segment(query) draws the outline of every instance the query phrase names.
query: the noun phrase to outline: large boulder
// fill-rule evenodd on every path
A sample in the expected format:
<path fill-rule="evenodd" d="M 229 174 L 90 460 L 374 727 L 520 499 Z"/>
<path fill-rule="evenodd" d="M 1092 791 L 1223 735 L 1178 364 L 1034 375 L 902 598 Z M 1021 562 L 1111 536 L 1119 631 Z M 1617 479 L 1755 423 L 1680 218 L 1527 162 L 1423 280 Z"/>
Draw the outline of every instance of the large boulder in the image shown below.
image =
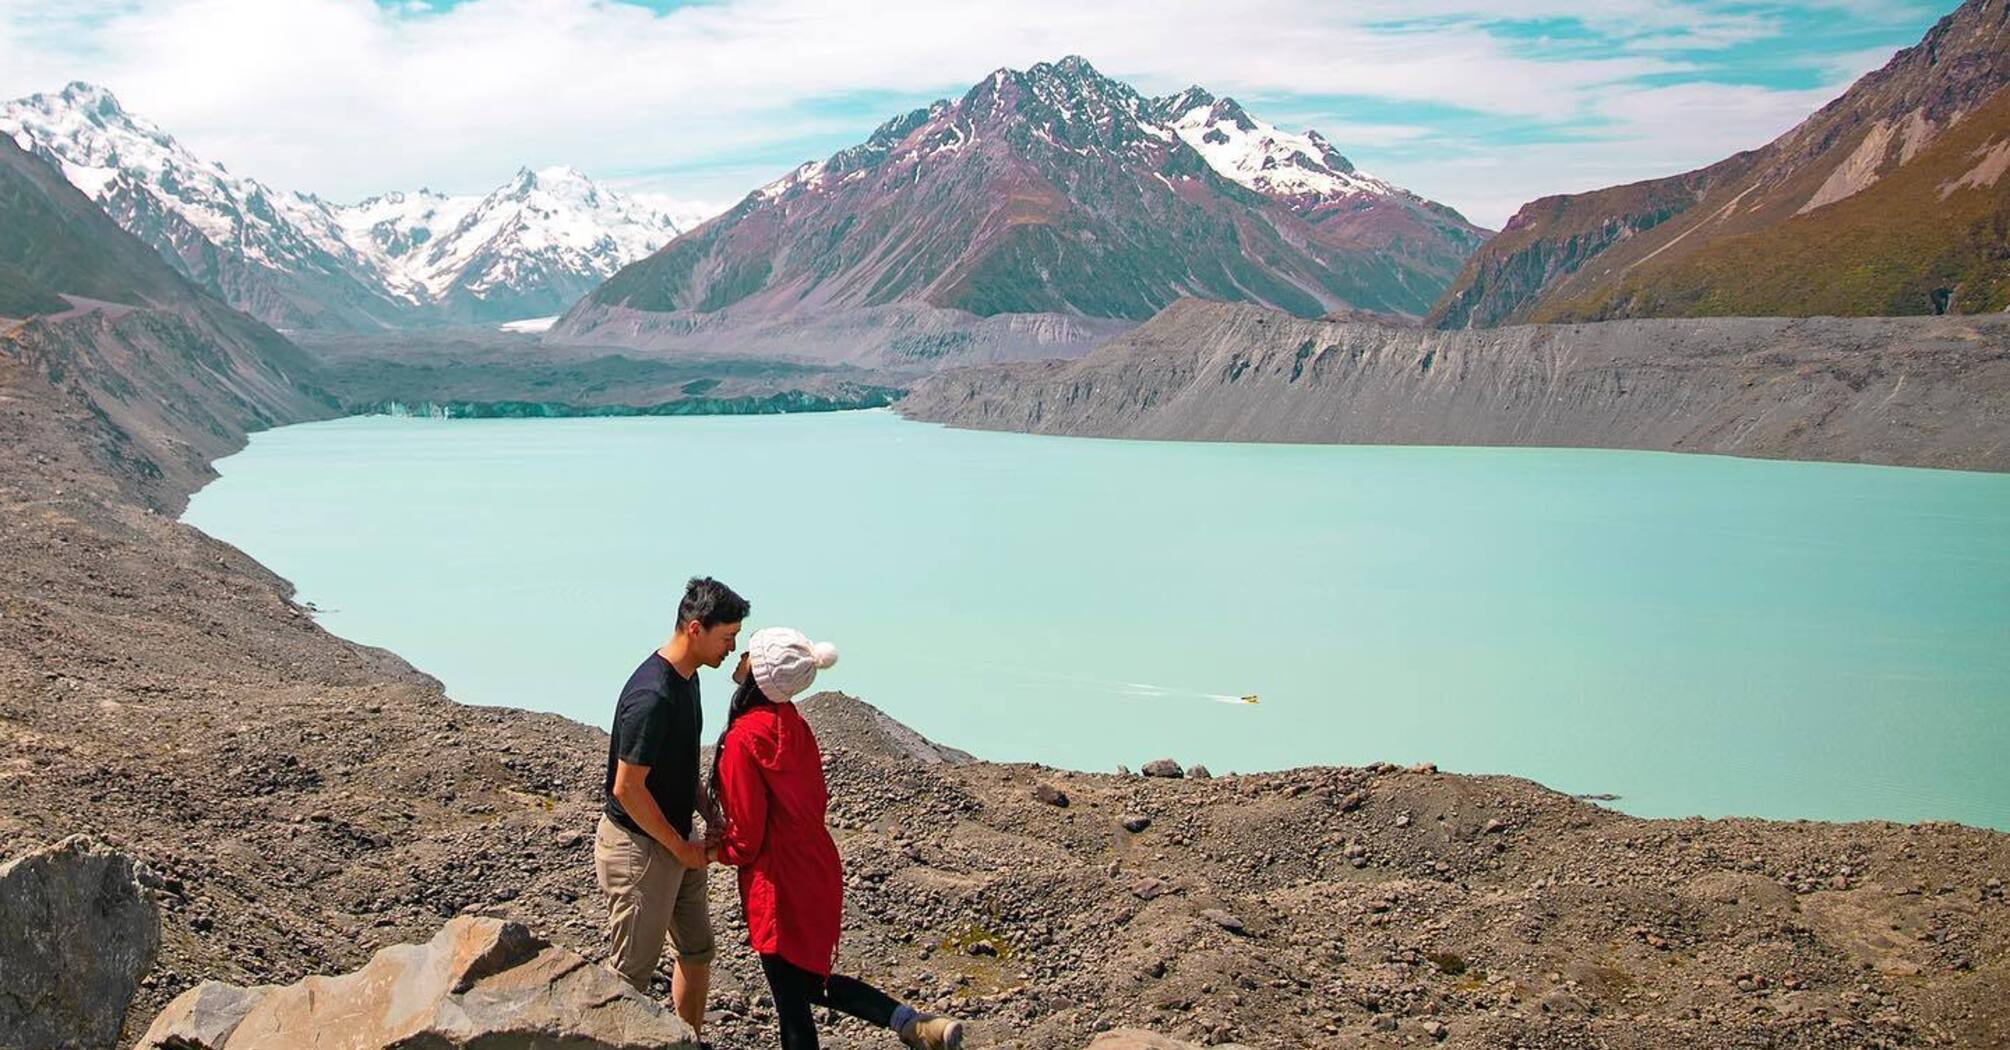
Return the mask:
<path fill-rule="evenodd" d="M 84 836 L 75 836 L 0 865 L 0 1050 L 47 1050 L 110 1047 L 119 1039 L 122 1021 L 140 980 L 151 968 L 161 939 L 157 907 L 140 883 L 135 862 Z"/>
<path fill-rule="evenodd" d="M 359 971 L 335 977 L 312 976 L 292 985 L 243 988 L 208 981 L 176 998 L 155 1020 L 139 1044 L 139 1050 L 377 1050 L 394 1047 L 467 1048 L 486 1050 L 648 1050 L 698 1047 L 693 1032 L 680 1018 L 603 968 L 533 936 L 524 925 L 464 915 L 452 920 L 424 945 L 397 945 L 381 950 Z"/>

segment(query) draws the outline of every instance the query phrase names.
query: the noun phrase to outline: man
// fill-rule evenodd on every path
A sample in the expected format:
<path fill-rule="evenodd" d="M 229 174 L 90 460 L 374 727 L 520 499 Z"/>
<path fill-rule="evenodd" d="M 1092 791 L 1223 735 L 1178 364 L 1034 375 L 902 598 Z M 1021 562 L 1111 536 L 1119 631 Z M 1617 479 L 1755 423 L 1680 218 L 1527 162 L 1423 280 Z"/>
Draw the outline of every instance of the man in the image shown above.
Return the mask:
<path fill-rule="evenodd" d="M 594 854 L 597 882 L 609 898 L 610 967 L 635 988 L 646 993 L 667 935 L 677 953 L 671 992 L 674 1008 L 696 1032 L 702 1025 L 714 946 L 708 908 L 705 843 L 690 841 L 699 791 L 699 742 L 703 721 L 696 673 L 700 666 L 718 668 L 735 647 L 750 605 L 725 585 L 707 577 L 691 579 L 679 607 L 675 634 L 635 670 L 621 692 L 610 732 L 604 810 L 597 827 Z"/>

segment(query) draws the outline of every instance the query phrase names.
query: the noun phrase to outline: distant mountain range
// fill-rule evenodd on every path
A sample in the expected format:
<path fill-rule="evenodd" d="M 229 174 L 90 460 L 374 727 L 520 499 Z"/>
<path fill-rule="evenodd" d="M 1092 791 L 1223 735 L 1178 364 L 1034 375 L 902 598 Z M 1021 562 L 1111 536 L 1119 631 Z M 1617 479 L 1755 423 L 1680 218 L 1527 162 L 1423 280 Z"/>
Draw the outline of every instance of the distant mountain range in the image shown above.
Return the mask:
<path fill-rule="evenodd" d="M 1923 39 L 1774 142 L 1696 171 L 1587 193 L 1543 198 L 1526 205 L 1471 261 L 1428 318 L 1440 327 L 1484 327 L 1509 323 L 1713 315 L 1888 315 L 1996 311 L 2010 306 L 2010 73 L 2010 1 L 1970 0 L 1933 27 Z"/>
<path fill-rule="evenodd" d="M 860 143 L 760 188 L 724 214 L 615 275 L 559 322 L 556 338 L 681 346 L 723 331 L 744 343 L 744 325 L 869 316 L 904 333 L 847 345 L 842 353 L 925 360 L 964 352 L 947 314 L 973 319 L 1031 315 L 1126 324 L 1142 320 L 1182 295 L 1248 301 L 1311 317 L 1346 309 L 1421 316 L 1488 234 L 1453 210 L 1358 170 L 1318 133 L 1288 134 L 1198 87 L 1153 99 L 1071 57 L 1023 71 L 999 69 L 963 95 L 893 118 Z M 910 338 L 918 317 L 928 321 L 926 338 Z"/>
<path fill-rule="evenodd" d="M 607 276 L 661 246 L 679 232 L 675 221 L 662 210 L 606 188 L 569 167 L 522 172 L 485 196 L 449 196 L 425 191 L 387 194 L 344 207 L 308 194 L 279 191 L 194 155 L 160 127 L 123 109 L 110 91 L 75 82 L 55 94 L 38 94 L 0 105 L 0 128 L 24 149 L 55 164 L 73 184 L 200 286 L 260 319 L 282 328 L 370 329 L 441 323 L 502 321 L 557 314 Z"/>
<path fill-rule="evenodd" d="M 273 188 L 199 158 L 102 89 L 84 83 L 0 105 L 0 126 L 204 290 L 278 328 L 353 331 L 563 316 L 544 337 L 551 343 L 814 359 L 920 374 L 963 363 L 1077 355 L 1185 297 L 1249 303 L 1302 317 L 1410 321 L 1446 328 L 1695 315 L 1877 315 L 1996 311 L 2010 306 L 2010 0 L 1968 0 L 1909 48 L 1778 140 L 1693 172 L 1529 203 L 1494 237 L 1455 211 L 1360 170 L 1316 131 L 1286 132 L 1200 87 L 1152 98 L 1074 58 L 994 72 L 962 94 L 890 119 L 862 141 L 761 187 L 724 213 L 687 229 L 654 202 L 616 193 L 568 167 L 523 172 L 483 197 L 393 192 L 347 206 Z"/>

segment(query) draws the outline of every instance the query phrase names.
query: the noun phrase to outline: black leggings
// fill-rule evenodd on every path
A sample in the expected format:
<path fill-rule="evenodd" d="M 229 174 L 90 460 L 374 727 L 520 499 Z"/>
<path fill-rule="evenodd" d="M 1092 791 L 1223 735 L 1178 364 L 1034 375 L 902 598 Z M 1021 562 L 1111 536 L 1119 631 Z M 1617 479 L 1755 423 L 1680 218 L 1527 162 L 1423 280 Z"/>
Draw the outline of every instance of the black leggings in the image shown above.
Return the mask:
<path fill-rule="evenodd" d="M 759 956 L 778 1014 L 782 1050 L 817 1050 L 819 1045 L 812 1010 L 813 1005 L 830 1007 L 880 1027 L 890 1027 L 898 1003 L 880 991 L 853 978 L 835 974 L 826 979 L 796 966 L 775 955 Z"/>

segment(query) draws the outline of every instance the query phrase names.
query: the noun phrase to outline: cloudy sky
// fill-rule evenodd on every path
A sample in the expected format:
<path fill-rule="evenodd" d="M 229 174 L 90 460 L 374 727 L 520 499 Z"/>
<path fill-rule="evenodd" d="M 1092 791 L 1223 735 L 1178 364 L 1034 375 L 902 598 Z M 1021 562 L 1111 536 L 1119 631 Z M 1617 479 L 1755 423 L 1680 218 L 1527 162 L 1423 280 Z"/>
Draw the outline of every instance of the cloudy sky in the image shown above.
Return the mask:
<path fill-rule="evenodd" d="M 1362 168 L 1460 208 L 1474 221 L 1497 228 L 1526 199 L 1686 170 L 1771 139 L 1919 36 L 1953 5 L 1889 0 L 1821 0 L 1797 4 L 1679 0 L 1029 0 L 1025 2 L 718 0 L 697 3 L 581 0 L 0 0 L 0 98 L 51 90 L 78 79 L 102 84 L 202 155 L 273 185 L 347 201 L 397 187 L 485 193 L 521 166 L 570 164 L 619 187 L 723 205 L 795 165 L 857 141 L 888 116 L 963 91 L 990 71 L 1081 53 L 1102 71 L 1155 95 L 1198 83 L 1289 129 L 1318 128 Z"/>

